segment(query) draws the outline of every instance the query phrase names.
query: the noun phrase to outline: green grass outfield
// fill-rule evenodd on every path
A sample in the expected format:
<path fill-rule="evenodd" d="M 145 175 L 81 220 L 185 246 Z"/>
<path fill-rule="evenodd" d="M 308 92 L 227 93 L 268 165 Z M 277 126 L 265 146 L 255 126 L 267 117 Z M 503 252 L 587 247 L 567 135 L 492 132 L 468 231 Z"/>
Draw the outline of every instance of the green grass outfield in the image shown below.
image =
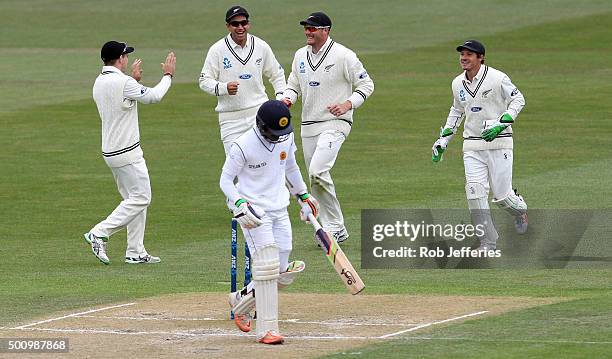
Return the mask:
<path fill-rule="evenodd" d="M 217 100 L 199 90 L 197 80 L 207 48 L 226 33 L 223 14 L 234 1 L 33 1 L 3 0 L 0 6 L 0 73 L 0 140 L 0 328 L 52 312 L 168 293 L 221 292 L 228 290 L 229 219 L 218 183 L 223 156 L 214 106 Z M 298 21 L 312 11 L 324 9 L 334 21 L 333 38 L 356 51 L 376 83 L 375 94 L 355 114 L 355 124 L 333 172 L 351 236 L 344 249 L 355 262 L 359 259 L 360 210 L 364 208 L 465 208 L 464 185 L 460 138 L 454 139 L 443 163 L 432 165 L 429 151 L 451 103 L 450 81 L 460 71 L 455 46 L 467 38 L 477 37 L 487 45 L 487 64 L 507 72 L 526 97 L 527 105 L 515 124 L 515 182 L 532 208 L 610 208 L 612 168 L 610 137 L 612 130 L 612 4 L 609 0 L 595 1 L 364 1 L 242 1 L 252 15 L 251 32 L 267 40 L 285 68 L 289 70 L 293 52 L 305 43 Z M 445 327 L 358 350 L 362 357 L 604 357 L 612 354 L 612 269 L 525 270 L 362 270 L 368 293 L 385 293 L 571 297 L 575 300 Z M 99 47 L 109 39 L 127 40 L 144 62 L 144 84 L 153 85 L 159 78 L 159 63 L 170 48 L 177 53 L 177 74 L 172 88 L 160 105 L 140 107 L 141 138 L 153 186 L 153 202 L 149 210 L 145 245 L 151 253 L 163 257 L 162 265 L 129 267 L 121 262 L 125 248 L 125 231 L 114 236 L 108 246 L 112 265 L 103 268 L 89 252 L 80 235 L 114 209 L 119 199 L 111 174 L 100 156 L 100 123 L 90 89 L 100 68 Z M 294 225 L 294 255 L 308 262 L 307 272 L 289 290 L 328 293 L 345 291 L 313 243 L 310 227 L 297 222 L 297 206 L 290 207 Z"/>

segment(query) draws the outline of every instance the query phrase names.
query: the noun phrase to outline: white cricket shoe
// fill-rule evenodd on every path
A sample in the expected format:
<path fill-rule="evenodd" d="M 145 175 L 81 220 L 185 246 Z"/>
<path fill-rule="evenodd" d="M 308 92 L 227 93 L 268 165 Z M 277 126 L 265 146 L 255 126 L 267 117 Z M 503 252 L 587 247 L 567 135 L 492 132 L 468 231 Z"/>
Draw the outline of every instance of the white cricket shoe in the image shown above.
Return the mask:
<path fill-rule="evenodd" d="M 146 254 L 147 255 L 136 257 L 125 257 L 125 263 L 132 264 L 149 264 L 160 263 L 161 261 L 160 257 L 157 257 Z"/>
<path fill-rule="evenodd" d="M 106 247 L 108 239 L 107 237 L 97 237 L 89 232 L 84 234 L 83 235 L 85 240 L 91 247 L 93 253 L 102 263 L 106 265 L 110 264 L 110 261 L 106 253 Z"/>

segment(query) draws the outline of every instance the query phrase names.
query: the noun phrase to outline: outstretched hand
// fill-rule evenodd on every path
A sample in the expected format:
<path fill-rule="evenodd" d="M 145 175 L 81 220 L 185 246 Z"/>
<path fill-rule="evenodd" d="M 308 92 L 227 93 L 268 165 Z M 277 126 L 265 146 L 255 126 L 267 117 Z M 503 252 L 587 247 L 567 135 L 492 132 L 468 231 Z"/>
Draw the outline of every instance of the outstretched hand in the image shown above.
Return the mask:
<path fill-rule="evenodd" d="M 170 52 L 167 56 L 164 63 L 161 63 L 162 70 L 165 76 L 167 74 L 174 76 L 176 63 L 176 57 L 174 53 L 175 52 Z"/>

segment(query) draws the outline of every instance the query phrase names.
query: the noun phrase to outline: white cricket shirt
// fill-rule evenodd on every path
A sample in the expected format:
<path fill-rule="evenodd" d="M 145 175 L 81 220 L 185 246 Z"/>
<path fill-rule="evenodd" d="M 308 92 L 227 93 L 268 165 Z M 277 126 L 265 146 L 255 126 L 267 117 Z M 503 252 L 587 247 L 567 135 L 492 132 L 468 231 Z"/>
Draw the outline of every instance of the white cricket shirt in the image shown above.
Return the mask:
<path fill-rule="evenodd" d="M 492 141 L 487 143 L 480 134 L 486 127 L 499 119 L 504 113 L 508 113 L 515 120 L 526 103 L 522 94 L 505 73 L 483 64 L 472 81 L 467 80 L 465 71 L 454 79 L 452 83 L 453 101 L 446 123 L 445 128 L 452 128 L 455 133 L 461 122 L 465 117 L 463 136 L 464 140 L 463 151 L 471 151 L 495 149 L 513 149 L 512 126 L 509 126 Z"/>
<path fill-rule="evenodd" d="M 328 129 L 338 130 L 348 136 L 353 122 L 353 110 L 359 107 L 374 92 L 374 83 L 361 62 L 353 51 L 329 38 L 316 55 L 309 45 L 299 49 L 295 54 L 292 65 L 292 70 L 289 76 L 287 87 L 283 95 L 293 103 L 297 100 L 298 96 L 302 96 L 302 112 L 301 133 L 302 137 L 309 137 L 316 136 Z M 326 106 L 336 103 L 342 103 L 350 99 L 353 108 L 339 118 L 329 112 Z"/>
<path fill-rule="evenodd" d="M 140 84 L 133 78 L 125 74 L 115 66 L 104 66 L 101 73 L 97 78 L 93 87 L 93 97 L 99 113 L 102 124 L 102 154 L 108 166 L 113 167 L 120 167 L 138 161 L 144 156 L 140 145 L 140 138 L 138 120 L 137 102 L 146 104 L 159 102 L 167 92 L 171 84 L 171 79 L 169 75 L 163 76 L 160 82 L 153 88 L 149 88 Z"/>
<path fill-rule="evenodd" d="M 230 34 L 210 46 L 199 79 L 199 85 L 202 90 L 209 94 L 217 96 L 218 104 L 215 109 L 219 113 L 239 111 L 255 107 L 268 100 L 263 81 L 263 76 L 268 78 L 279 100 L 286 86 L 284 70 L 275 57 L 269 45 L 263 40 L 251 34 L 247 34 L 247 40 L 244 48 L 234 42 Z M 229 95 L 227 89 L 227 82 L 238 81 L 239 87 L 236 95 Z"/>
<path fill-rule="evenodd" d="M 231 203 L 235 203 L 238 199 L 242 198 L 266 211 L 273 211 L 286 208 L 289 204 L 289 191 L 293 194 L 301 194 L 307 191 L 295 158 L 296 149 L 293 132 L 286 141 L 274 144 L 270 143 L 264 139 L 257 128 L 253 128 L 238 138 L 232 145 L 223 167 L 220 183 L 220 187 Z M 237 176 L 239 184 L 235 185 L 233 181 Z"/>

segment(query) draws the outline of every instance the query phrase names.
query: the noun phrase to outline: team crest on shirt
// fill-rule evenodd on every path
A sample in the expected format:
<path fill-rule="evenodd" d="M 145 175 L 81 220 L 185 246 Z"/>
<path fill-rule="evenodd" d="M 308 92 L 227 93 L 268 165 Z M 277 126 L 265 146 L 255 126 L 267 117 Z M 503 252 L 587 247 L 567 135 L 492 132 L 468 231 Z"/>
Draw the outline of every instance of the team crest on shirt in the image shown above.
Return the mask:
<path fill-rule="evenodd" d="M 324 70 L 326 72 L 330 72 L 330 69 L 336 64 L 331 64 L 326 66 L 325 65 Z"/>
<path fill-rule="evenodd" d="M 492 89 L 488 89 L 488 90 L 482 92 L 482 96 L 483 98 L 487 98 L 488 94 L 492 91 Z"/>
<path fill-rule="evenodd" d="M 228 69 L 232 67 L 230 60 L 226 57 L 223 59 L 223 63 L 224 69 Z"/>
<path fill-rule="evenodd" d="M 262 59 L 263 58 L 258 58 L 255 62 L 255 63 L 257 66 L 261 65 Z"/>
<path fill-rule="evenodd" d="M 459 92 L 460 101 L 463 102 L 467 101 L 466 100 L 465 96 L 465 92 L 462 88 Z"/>
<path fill-rule="evenodd" d="M 299 67 L 299 73 L 306 73 L 305 66 L 304 62 L 302 61 L 301 60 Z"/>
<path fill-rule="evenodd" d="M 287 157 L 287 153 L 284 151 L 283 150 L 280 154 L 280 159 L 281 161 L 285 161 Z"/>

